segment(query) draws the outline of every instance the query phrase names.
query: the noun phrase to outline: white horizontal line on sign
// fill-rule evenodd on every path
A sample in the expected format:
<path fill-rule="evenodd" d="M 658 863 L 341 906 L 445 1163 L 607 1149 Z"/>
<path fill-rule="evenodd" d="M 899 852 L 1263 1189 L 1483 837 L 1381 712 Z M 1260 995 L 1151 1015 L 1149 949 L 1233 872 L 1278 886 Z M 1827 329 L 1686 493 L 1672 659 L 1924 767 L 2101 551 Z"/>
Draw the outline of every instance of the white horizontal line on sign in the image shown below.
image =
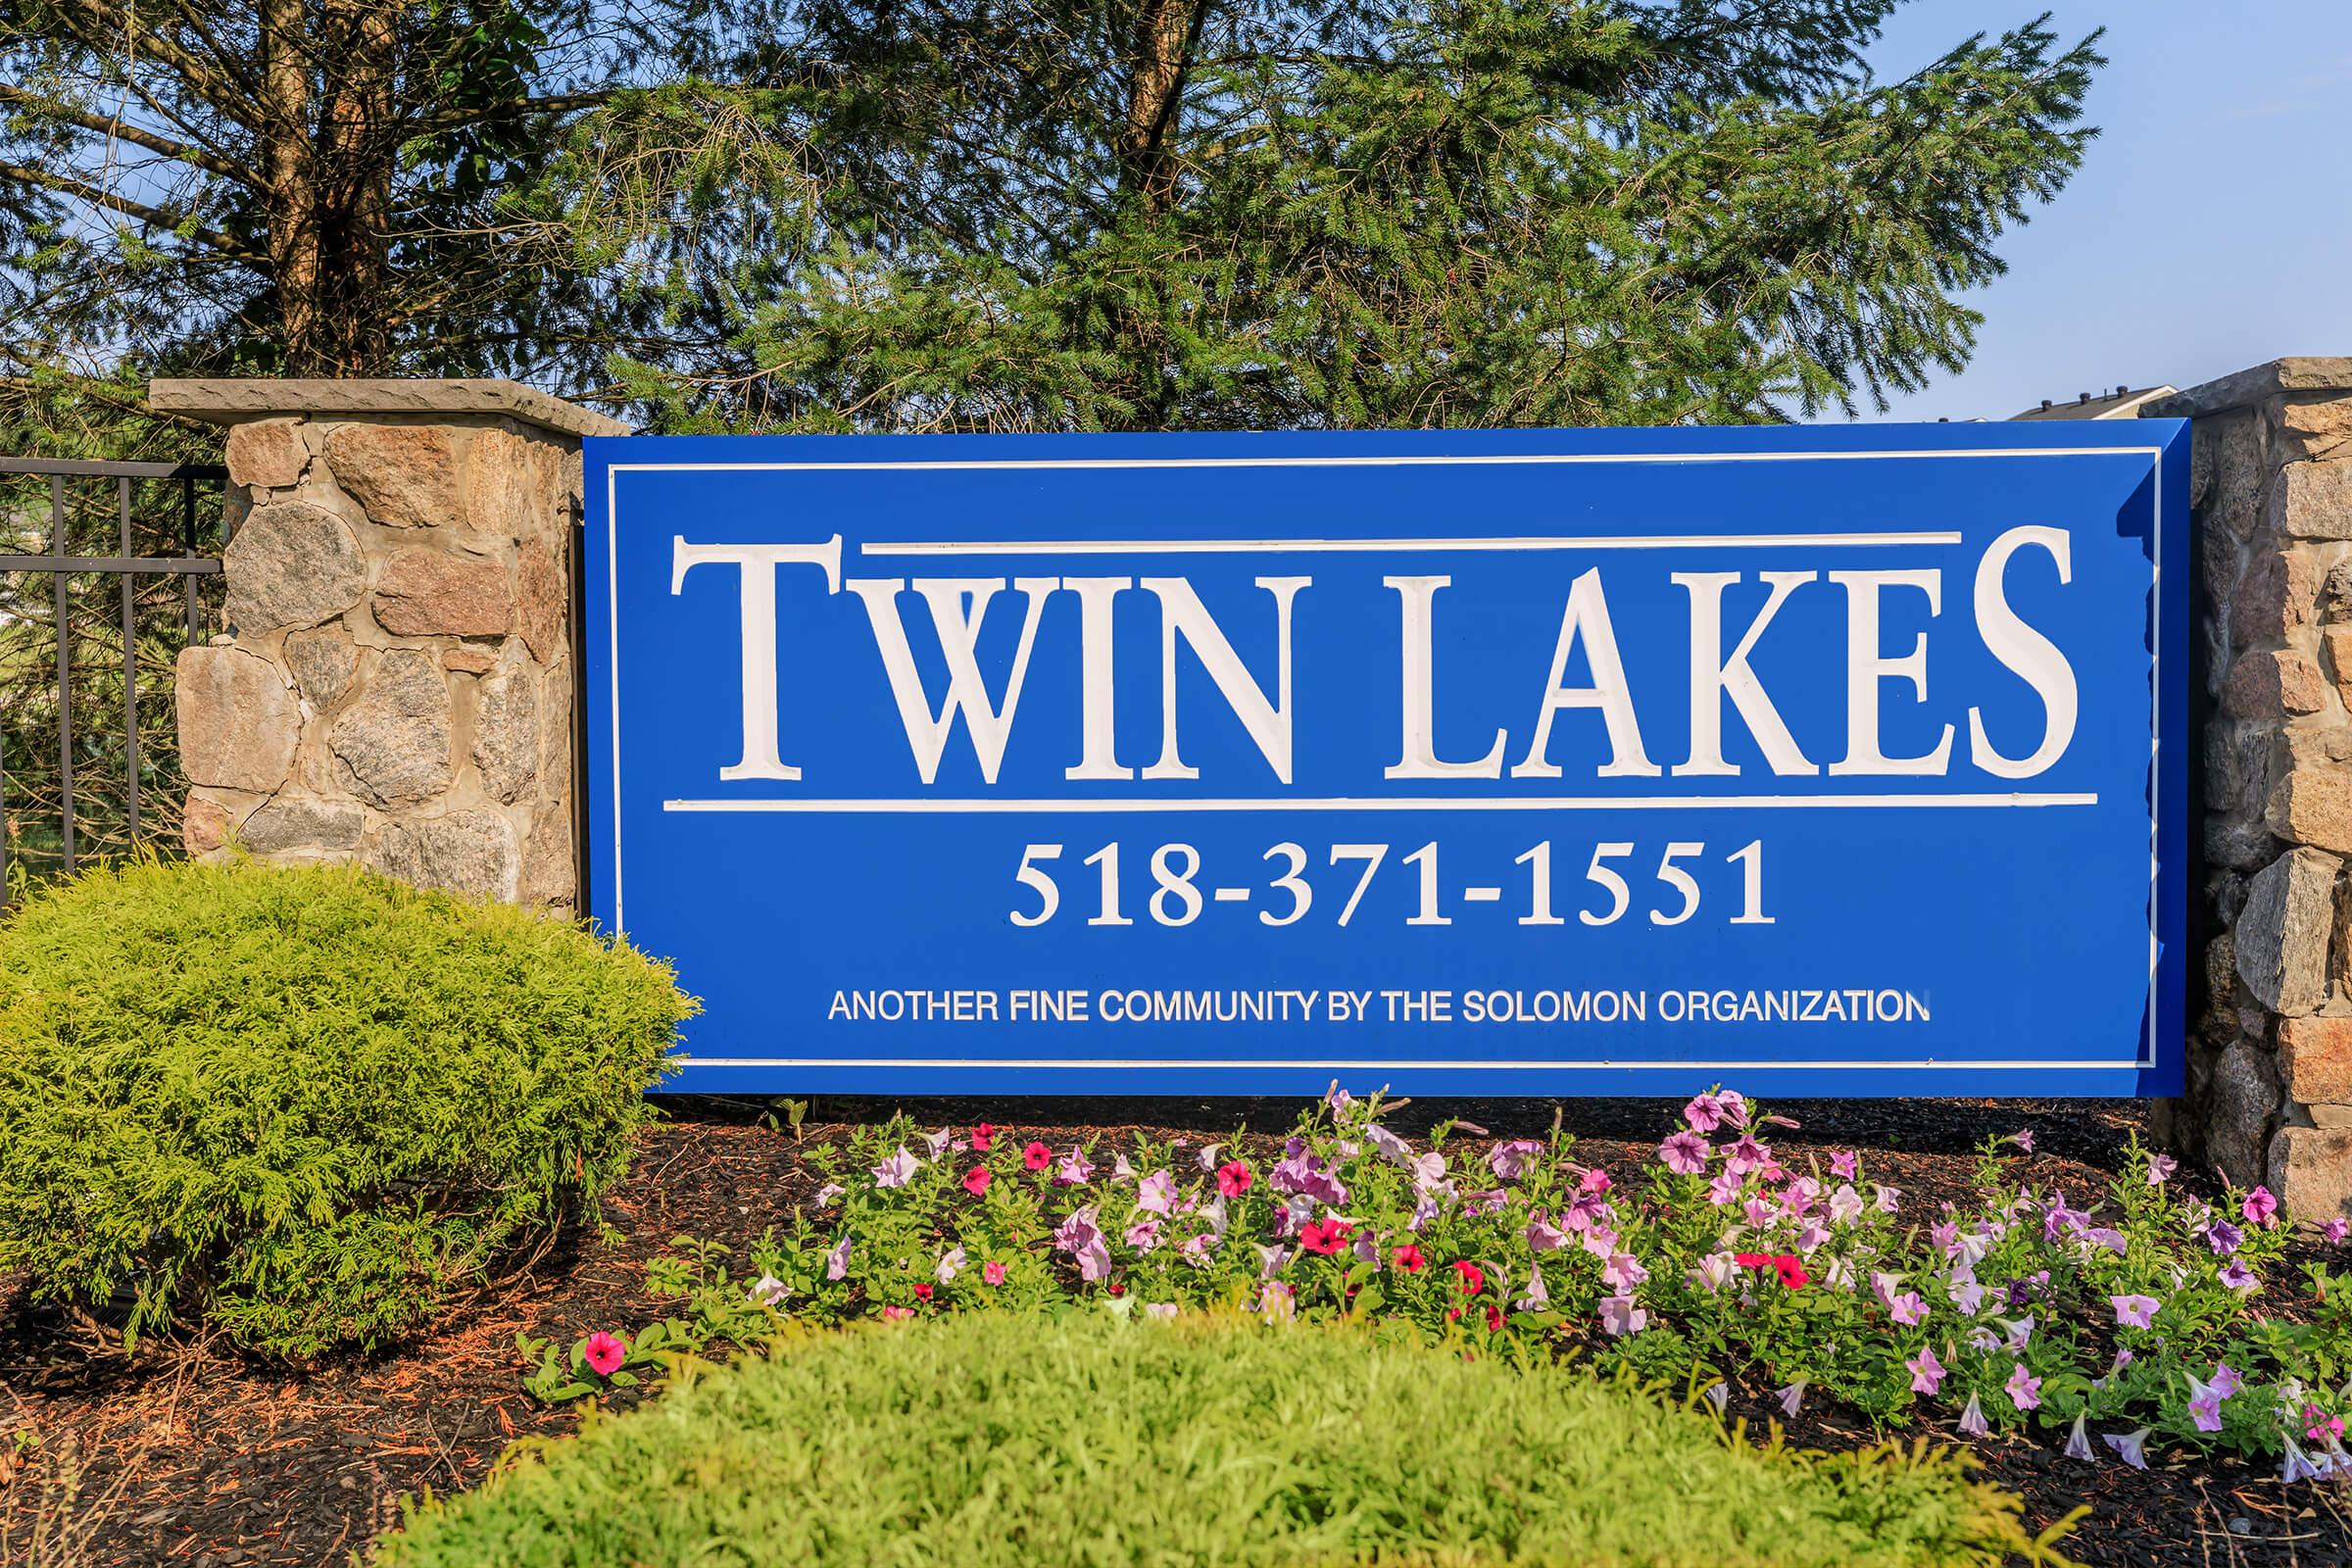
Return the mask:
<path fill-rule="evenodd" d="M 1866 1068 L 1935 1068 L 1962 1070 L 2057 1069 L 2144 1069 L 2146 1062 L 2109 1059 L 2025 1060 L 1937 1060 L 1934 1058 L 1871 1060 L 1785 1060 L 1775 1059 L 1690 1060 L 1646 1059 L 1523 1060 L 1399 1059 L 1357 1061 L 1324 1058 L 1247 1060 L 1185 1058 L 1150 1059 L 839 1057 L 700 1057 L 688 1053 L 675 1059 L 694 1067 L 770 1066 L 956 1068 L 960 1067 L 1123 1069 L 1158 1068 L 1368 1070 L 1443 1069 L 1522 1070 L 1669 1068 L 1710 1070 L 1825 1070 Z"/>
<path fill-rule="evenodd" d="M 1578 810 L 1656 808 L 1998 808 L 2095 807 L 2097 794 L 1957 794 L 1917 793 L 1888 795 L 1580 797 L 1204 799 L 1119 800 L 1115 799 L 674 799 L 663 802 L 663 810 L 688 812 L 995 813 L 1037 812 L 1137 813 L 1293 810 L 1327 811 L 1422 810 Z"/>
<path fill-rule="evenodd" d="M 999 460 L 614 463 L 608 471 L 790 471 L 989 470 L 1364 466 L 1621 465 L 1915 460 L 2047 457 L 2158 456 L 2159 447 L 2087 446 L 2080 447 L 1701 452 L 1467 454 L 1069 459 L 1004 459 Z"/>
<path fill-rule="evenodd" d="M 1276 553 L 1373 553 L 1391 551 L 1512 552 L 1529 551 L 1685 549 L 1761 547 L 1924 546 L 1960 544 L 1959 531 L 1911 531 L 1722 535 L 1635 535 L 1445 538 L 1092 540 L 1047 541 L 907 541 L 868 542 L 858 547 L 864 556 L 1057 555 L 1079 556 Z"/>

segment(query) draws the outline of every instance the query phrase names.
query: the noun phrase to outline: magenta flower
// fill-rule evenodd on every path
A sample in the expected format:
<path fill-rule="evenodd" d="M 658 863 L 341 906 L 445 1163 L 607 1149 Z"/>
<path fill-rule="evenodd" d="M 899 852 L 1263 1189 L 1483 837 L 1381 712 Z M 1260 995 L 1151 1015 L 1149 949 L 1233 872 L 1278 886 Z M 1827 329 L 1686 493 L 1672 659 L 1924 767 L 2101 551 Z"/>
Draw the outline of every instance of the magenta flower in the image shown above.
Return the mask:
<path fill-rule="evenodd" d="M 1536 1156 L 1542 1153 L 1544 1146 L 1537 1141 L 1521 1139 L 1498 1143 L 1490 1153 L 1488 1161 L 1496 1179 L 1503 1181 L 1517 1180 L 1534 1164 Z"/>
<path fill-rule="evenodd" d="M 1934 1353 L 1932 1348 L 1923 1348 L 1920 1353 L 1905 1364 L 1912 1375 L 1911 1391 L 1924 1396 L 1933 1396 L 1938 1394 L 1940 1383 L 1948 1373 Z"/>
<path fill-rule="evenodd" d="M 2042 1380 L 2030 1374 L 2023 1363 L 2014 1363 L 2012 1373 L 2004 1386 L 2004 1391 L 2019 1411 L 2034 1409 L 2040 1404 L 2039 1392 Z"/>
<path fill-rule="evenodd" d="M 1711 1133 L 1723 1124 L 1725 1119 L 1720 1102 L 1714 1094 L 1701 1094 L 1689 1102 L 1683 1113 L 1690 1130 L 1699 1134 Z"/>
<path fill-rule="evenodd" d="M 2342 1245 L 2348 1234 L 2352 1234 L 2352 1222 L 2343 1217 L 2339 1216 L 2327 1221 L 2322 1227 L 2322 1233 L 2326 1240 L 2332 1245 Z"/>
<path fill-rule="evenodd" d="M 2101 1440 L 2116 1452 L 2128 1466 L 2144 1470 L 2148 1468 L 2144 1454 L 2144 1446 L 2151 1429 L 2144 1426 L 2129 1434 L 2105 1434 Z"/>
<path fill-rule="evenodd" d="M 975 1197 L 985 1196 L 993 1179 L 992 1174 L 986 1167 L 976 1165 L 970 1169 L 960 1183 L 968 1193 Z"/>
<path fill-rule="evenodd" d="M 1601 1298 L 1597 1304 L 1604 1330 L 1612 1337 L 1624 1337 L 1639 1333 L 1645 1327 L 1648 1320 L 1645 1312 L 1635 1306 L 1631 1296 L 1619 1295 Z"/>
<path fill-rule="evenodd" d="M 894 1154 L 872 1168 L 877 1188 L 904 1188 L 919 1167 L 919 1161 L 902 1145 Z"/>
<path fill-rule="evenodd" d="M 2248 1222 L 2262 1228 L 2273 1228 L 2278 1206 L 2278 1200 L 2265 1186 L 2258 1185 L 2248 1195 L 2241 1205 L 2241 1213 Z"/>
<path fill-rule="evenodd" d="M 2123 1295 L 2110 1297 L 2117 1326 L 2144 1329 L 2151 1326 L 2153 1314 L 2158 1310 L 2161 1304 L 2157 1298 L 2138 1295 Z"/>
<path fill-rule="evenodd" d="M 1694 1175 L 1704 1171 L 1709 1152 L 1708 1143 L 1696 1133 L 1688 1130 L 1675 1133 L 1663 1141 L 1658 1149 L 1659 1158 L 1672 1170 L 1680 1174 Z"/>
<path fill-rule="evenodd" d="M 881 1311 L 882 1318 L 886 1321 L 903 1321 L 912 1318 L 914 1314 L 913 1308 L 903 1305 L 892 1304 L 884 1306 Z"/>
<path fill-rule="evenodd" d="M 626 1358 L 627 1347 L 624 1341 L 607 1332 L 600 1330 L 589 1335 L 582 1346 L 583 1355 L 587 1365 L 600 1377 L 609 1378 L 621 1367 Z"/>
<path fill-rule="evenodd" d="M 981 1272 L 984 1283 L 990 1286 L 1000 1286 L 1004 1283 L 1006 1273 L 1004 1265 L 1001 1261 L 989 1260 L 983 1263 Z"/>
<path fill-rule="evenodd" d="M 1858 1154 L 1851 1150 L 1834 1152 L 1829 1158 L 1833 1175 L 1844 1180 L 1852 1180 L 1858 1175 Z"/>
<path fill-rule="evenodd" d="M 1252 1183 L 1252 1174 L 1248 1166 L 1240 1161 L 1233 1161 L 1220 1166 L 1215 1175 L 1220 1196 L 1230 1199 L 1243 1197 Z"/>

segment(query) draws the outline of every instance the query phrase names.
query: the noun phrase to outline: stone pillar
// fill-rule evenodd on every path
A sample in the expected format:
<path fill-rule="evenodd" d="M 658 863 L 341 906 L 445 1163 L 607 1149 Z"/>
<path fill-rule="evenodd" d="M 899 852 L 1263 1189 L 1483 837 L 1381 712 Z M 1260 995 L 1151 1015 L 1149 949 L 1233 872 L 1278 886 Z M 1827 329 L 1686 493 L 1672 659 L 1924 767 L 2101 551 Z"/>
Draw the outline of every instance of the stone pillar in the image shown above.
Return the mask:
<path fill-rule="evenodd" d="M 580 436 L 627 432 L 608 417 L 507 381 L 156 380 L 153 407 L 224 424 L 232 535 L 223 555 L 228 634 L 179 656 L 176 698 L 183 765 L 191 784 L 184 836 L 191 855 L 220 857 L 232 841 L 261 859 L 279 862 L 357 861 L 422 886 L 564 909 L 574 906 L 571 563 L 581 501 Z"/>
<path fill-rule="evenodd" d="M 2202 667 L 2202 891 L 2203 943 L 2189 1048 L 2188 1092 L 2178 1139 L 2242 1185 L 2265 1180 L 2301 1218 L 2352 1213 L 2352 881 L 2343 874 L 2352 850 L 2352 358 L 2291 358 L 2270 363 L 2148 405 L 2146 415 L 2192 418 L 2192 506 Z"/>

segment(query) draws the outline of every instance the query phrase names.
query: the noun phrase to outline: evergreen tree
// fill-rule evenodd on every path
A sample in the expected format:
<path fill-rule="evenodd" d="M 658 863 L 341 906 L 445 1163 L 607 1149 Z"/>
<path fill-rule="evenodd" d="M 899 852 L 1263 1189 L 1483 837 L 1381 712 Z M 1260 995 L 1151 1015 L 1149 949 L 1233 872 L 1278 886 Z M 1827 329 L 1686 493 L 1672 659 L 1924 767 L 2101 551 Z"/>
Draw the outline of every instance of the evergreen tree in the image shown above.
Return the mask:
<path fill-rule="evenodd" d="M 1862 55 L 1898 0 L 265 0 L 261 9 L 310 27 L 300 116 L 233 110 L 196 90 L 210 71 L 270 82 L 270 31 L 227 0 L 0 0 L 0 45 L 40 71 L 3 71 L 0 214 L 26 318 L 80 344 L 189 367 L 521 373 L 567 394 L 617 397 L 664 427 L 840 429 L 1212 428 L 1752 420 L 1854 407 L 1966 363 L 1978 318 L 1960 297 L 2001 270 L 1996 242 L 2079 166 L 2095 39 L 2064 47 L 2044 20 L 1963 43 L 1908 78 L 1874 80 Z M 295 133 L 324 191 L 311 207 L 275 199 L 285 139 Z M 127 186 L 99 172 L 127 143 L 157 162 Z"/>

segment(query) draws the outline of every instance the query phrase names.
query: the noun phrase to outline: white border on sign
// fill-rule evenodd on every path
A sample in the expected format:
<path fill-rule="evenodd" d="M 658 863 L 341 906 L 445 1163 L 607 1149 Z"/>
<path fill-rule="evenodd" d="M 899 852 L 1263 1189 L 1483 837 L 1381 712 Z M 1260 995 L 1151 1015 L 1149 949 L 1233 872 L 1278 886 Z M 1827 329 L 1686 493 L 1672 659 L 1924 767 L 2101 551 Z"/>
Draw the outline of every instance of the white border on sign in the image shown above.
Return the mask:
<path fill-rule="evenodd" d="M 1139 1069 L 1143 1068 L 1402 1070 L 1407 1069 L 1533 1070 L 1616 1069 L 1741 1070 L 1964 1069 L 2147 1069 L 2155 1066 L 2160 947 L 2157 895 L 2162 691 L 2154 660 L 2162 649 L 2163 447 L 2121 446 L 1724 453 L 1383 455 L 1126 459 L 625 463 L 607 465 L 607 550 L 614 929 L 623 932 L 616 478 L 620 472 L 983 470 L 1689 464 L 2113 456 L 2146 456 L 2151 460 L 2150 708 L 2148 963 L 2147 1027 L 2136 1060 L 1939 1061 L 1936 1059 L 1858 1061 L 1575 1060 L 1569 1061 L 1179 1059 L 851 1057 L 687 1057 L 692 1066 Z M 837 811 L 1138 810 L 1438 808 L 1438 801 L 1166 801 L 1160 802 L 770 801 L 664 803 L 664 810 Z M 1461 550 L 1667 548 L 1658 538 L 1547 536 L 1532 538 L 1348 540 L 1038 541 L 1036 551 L 1066 554 L 1326 552 L 1388 549 Z M 1923 795 L 1866 797 L 1713 797 L 1711 806 L 2055 807 L 2096 804 L 2096 795 Z M 1936 544 L 1958 542 L 1956 531 L 1869 534 L 1692 536 L 1692 546 Z M 1444 808 L 1581 809 L 1699 805 L 1693 797 L 1527 800 L 1444 800 Z M 1033 554 L 1030 542 L 905 541 L 859 547 L 861 554 Z"/>

